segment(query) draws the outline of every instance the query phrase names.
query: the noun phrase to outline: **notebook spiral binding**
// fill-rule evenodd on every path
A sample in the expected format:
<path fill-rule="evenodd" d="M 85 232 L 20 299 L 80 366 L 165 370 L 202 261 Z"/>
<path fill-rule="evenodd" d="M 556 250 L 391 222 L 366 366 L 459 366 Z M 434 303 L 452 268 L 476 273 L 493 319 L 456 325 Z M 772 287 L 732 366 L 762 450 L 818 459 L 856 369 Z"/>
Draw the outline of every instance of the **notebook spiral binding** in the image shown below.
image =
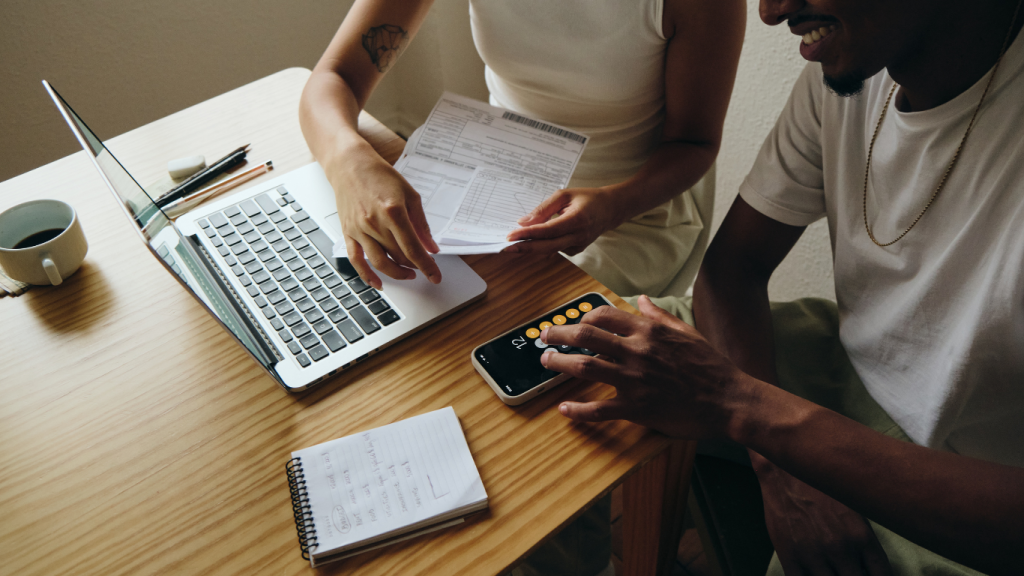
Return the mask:
<path fill-rule="evenodd" d="M 301 459 L 293 458 L 285 465 L 289 485 L 295 522 L 301 549 L 302 558 L 306 560 L 310 559 L 309 551 L 317 546 L 317 537 L 311 511 Z"/>

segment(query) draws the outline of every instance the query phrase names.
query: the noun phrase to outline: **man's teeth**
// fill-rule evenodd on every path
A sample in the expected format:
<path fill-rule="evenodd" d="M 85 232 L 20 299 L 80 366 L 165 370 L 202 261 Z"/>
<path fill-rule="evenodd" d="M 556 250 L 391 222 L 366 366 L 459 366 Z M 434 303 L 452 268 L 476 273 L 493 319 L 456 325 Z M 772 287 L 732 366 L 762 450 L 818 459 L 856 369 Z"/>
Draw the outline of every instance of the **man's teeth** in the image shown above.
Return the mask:
<path fill-rule="evenodd" d="M 831 26 L 827 27 L 822 27 L 816 30 L 810 32 L 803 35 L 802 40 L 804 44 L 809 45 L 818 41 L 829 35 L 835 28 L 835 26 Z"/>

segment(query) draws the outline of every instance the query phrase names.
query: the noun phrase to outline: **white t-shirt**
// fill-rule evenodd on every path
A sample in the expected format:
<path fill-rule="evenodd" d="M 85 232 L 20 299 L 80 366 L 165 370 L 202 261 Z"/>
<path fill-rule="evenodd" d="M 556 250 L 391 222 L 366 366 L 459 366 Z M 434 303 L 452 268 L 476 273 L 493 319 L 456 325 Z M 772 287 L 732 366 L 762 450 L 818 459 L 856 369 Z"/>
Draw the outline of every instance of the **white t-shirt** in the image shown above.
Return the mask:
<path fill-rule="evenodd" d="M 826 216 L 831 236 L 841 339 L 857 372 L 875 401 L 919 444 L 1005 464 L 1024 466 L 1024 34 L 1019 34 L 1002 59 L 997 76 L 946 185 L 918 224 L 902 240 L 884 249 L 871 242 L 864 228 L 862 194 L 868 146 L 893 81 L 884 70 L 867 81 L 863 93 L 848 99 L 834 95 L 824 86 L 819 64 L 807 66 L 739 192 L 745 201 L 766 216 L 790 225 L 804 226 Z M 902 113 L 891 103 L 874 148 L 867 197 L 867 218 L 878 241 L 889 242 L 905 230 L 926 204 L 952 158 L 989 78 L 988 74 L 968 90 L 941 106 L 920 112 Z"/>

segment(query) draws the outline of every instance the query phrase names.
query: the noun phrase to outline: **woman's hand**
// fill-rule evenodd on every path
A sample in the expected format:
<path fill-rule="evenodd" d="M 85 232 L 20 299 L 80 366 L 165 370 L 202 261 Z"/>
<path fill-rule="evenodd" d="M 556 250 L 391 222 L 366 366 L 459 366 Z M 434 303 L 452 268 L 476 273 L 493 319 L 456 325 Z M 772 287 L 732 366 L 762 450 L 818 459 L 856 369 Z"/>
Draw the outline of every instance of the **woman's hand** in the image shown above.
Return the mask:
<path fill-rule="evenodd" d="M 338 212 L 350 261 L 362 279 L 375 288 L 381 289 L 381 279 L 367 263 L 394 279 L 413 279 L 417 268 L 434 284 L 441 282 L 441 275 L 437 265 L 428 252 L 437 253 L 439 249 L 431 236 L 419 195 L 395 169 L 372 151 L 368 153 L 354 154 L 347 157 L 344 163 L 328 168 L 328 177 L 336 193 Z"/>
<path fill-rule="evenodd" d="M 525 253 L 546 253 L 563 252 L 569 255 L 578 254 L 605 232 L 616 227 L 626 219 L 617 206 L 615 194 L 606 188 L 575 188 L 558 190 L 517 223 L 524 227 L 514 231 L 508 235 L 508 241 L 523 241 L 507 248 L 504 252 Z"/>

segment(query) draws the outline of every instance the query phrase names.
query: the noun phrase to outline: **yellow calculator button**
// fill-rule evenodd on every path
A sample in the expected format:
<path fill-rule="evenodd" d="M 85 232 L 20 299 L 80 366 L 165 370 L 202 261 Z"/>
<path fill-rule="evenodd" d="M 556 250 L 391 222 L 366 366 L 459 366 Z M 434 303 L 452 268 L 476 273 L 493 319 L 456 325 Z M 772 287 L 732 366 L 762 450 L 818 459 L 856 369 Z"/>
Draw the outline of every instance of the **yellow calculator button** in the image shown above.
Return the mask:
<path fill-rule="evenodd" d="M 539 337 L 541 332 L 536 328 L 530 328 L 526 330 L 526 335 L 528 338 L 535 339 Z"/>
<path fill-rule="evenodd" d="M 571 308 L 567 310 L 565 314 L 568 318 L 573 319 L 578 318 L 580 314 L 580 312 L 573 308 Z"/>
<path fill-rule="evenodd" d="M 583 302 L 579 304 L 579 310 L 585 313 L 590 311 L 594 308 L 593 307 L 590 303 L 584 302 Z"/>
<path fill-rule="evenodd" d="M 560 315 L 556 315 L 552 320 L 555 324 L 560 325 L 564 324 L 568 321 L 567 320 L 564 316 Z"/>
<path fill-rule="evenodd" d="M 539 326 L 540 330 L 545 330 L 543 329 L 549 328 L 553 326 L 550 322 L 542 322 Z"/>

